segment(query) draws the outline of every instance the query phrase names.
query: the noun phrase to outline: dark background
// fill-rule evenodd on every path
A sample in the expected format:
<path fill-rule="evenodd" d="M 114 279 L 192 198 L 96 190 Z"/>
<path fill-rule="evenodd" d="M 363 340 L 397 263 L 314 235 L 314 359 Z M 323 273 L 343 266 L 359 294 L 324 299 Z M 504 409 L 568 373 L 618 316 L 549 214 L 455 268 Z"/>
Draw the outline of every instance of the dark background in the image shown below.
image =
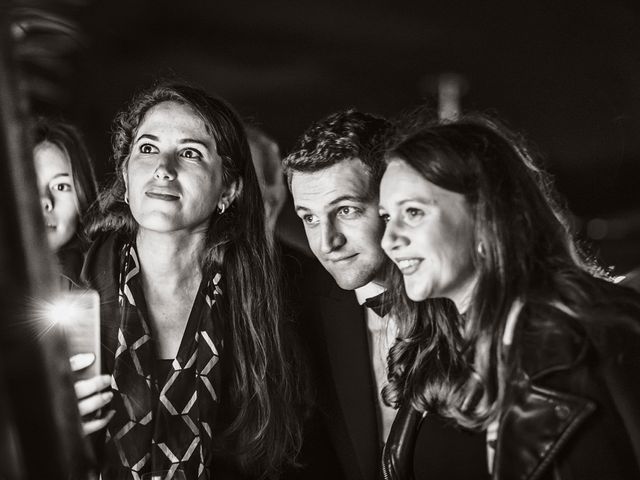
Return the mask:
<path fill-rule="evenodd" d="M 436 107 L 433 80 L 445 72 L 463 75 L 468 85 L 462 109 L 494 112 L 529 137 L 542 153 L 544 161 L 575 214 L 576 229 L 594 244 L 594 252 L 618 274 L 640 264 L 640 58 L 640 2 L 619 0 L 585 1 L 383 1 L 376 0 L 268 1 L 113 0 L 88 3 L 69 0 L 57 3 L 54 10 L 72 22 L 62 60 L 44 73 L 24 62 L 32 77 L 32 108 L 37 113 L 60 113 L 80 125 L 88 140 L 102 179 L 109 170 L 109 131 L 112 118 L 135 91 L 150 85 L 157 77 L 172 77 L 188 81 L 227 98 L 244 117 L 258 123 L 278 141 L 285 154 L 309 123 L 346 106 L 392 116 L 423 103 Z M 63 85 L 56 91 L 47 82 Z"/>

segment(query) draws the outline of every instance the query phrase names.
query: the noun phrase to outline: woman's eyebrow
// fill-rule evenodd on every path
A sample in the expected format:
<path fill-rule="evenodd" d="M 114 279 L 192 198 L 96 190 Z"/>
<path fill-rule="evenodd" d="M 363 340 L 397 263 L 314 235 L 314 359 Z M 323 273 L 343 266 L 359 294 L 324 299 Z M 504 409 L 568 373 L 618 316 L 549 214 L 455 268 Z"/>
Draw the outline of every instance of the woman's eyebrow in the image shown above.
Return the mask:
<path fill-rule="evenodd" d="M 159 141 L 159 139 L 157 136 L 150 134 L 142 134 L 134 141 L 137 142 L 142 139 L 145 138 L 155 141 Z"/>
<path fill-rule="evenodd" d="M 418 197 L 412 197 L 405 199 L 401 200 L 398 204 L 399 205 L 403 205 L 410 202 L 417 202 L 430 205 L 434 205 L 438 203 L 435 199 L 431 198 L 416 196 Z"/>
<path fill-rule="evenodd" d="M 196 143 L 201 145 L 206 148 L 208 148 L 210 143 L 203 139 L 185 138 L 186 139 L 182 139 L 178 142 L 181 144 L 190 143 Z"/>
<path fill-rule="evenodd" d="M 70 174 L 68 173 L 59 173 L 55 175 L 50 179 L 52 180 L 56 179 L 60 177 L 70 177 Z"/>

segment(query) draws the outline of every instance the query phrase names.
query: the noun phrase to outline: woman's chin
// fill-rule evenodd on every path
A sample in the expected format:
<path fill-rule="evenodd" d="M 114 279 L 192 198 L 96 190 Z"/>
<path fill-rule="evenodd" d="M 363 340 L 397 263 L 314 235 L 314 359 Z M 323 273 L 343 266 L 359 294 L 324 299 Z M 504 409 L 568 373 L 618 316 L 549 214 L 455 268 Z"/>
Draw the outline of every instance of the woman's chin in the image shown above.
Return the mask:
<path fill-rule="evenodd" d="M 427 289 L 422 288 L 412 288 L 409 286 L 405 285 L 406 291 L 408 298 L 414 302 L 420 302 L 425 300 L 429 297 Z"/>

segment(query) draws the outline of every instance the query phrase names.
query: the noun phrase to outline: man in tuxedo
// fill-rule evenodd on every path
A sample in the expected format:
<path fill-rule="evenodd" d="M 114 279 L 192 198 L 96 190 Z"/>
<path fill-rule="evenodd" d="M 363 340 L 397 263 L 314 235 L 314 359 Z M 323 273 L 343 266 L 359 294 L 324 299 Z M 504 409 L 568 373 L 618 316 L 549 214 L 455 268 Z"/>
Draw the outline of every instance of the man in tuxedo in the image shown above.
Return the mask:
<path fill-rule="evenodd" d="M 383 404 L 379 393 L 386 375 L 386 353 L 394 335 L 383 312 L 377 314 L 360 306 L 369 298 L 384 292 L 383 268 L 387 260 L 379 244 L 384 228 L 378 214 L 378 198 L 375 177 L 382 163 L 377 148 L 388 127 L 387 120 L 351 110 L 334 114 L 310 127 L 301 139 L 295 151 L 285 159 L 283 165 L 292 194 L 296 213 L 303 223 L 310 248 L 319 262 L 306 269 L 302 280 L 304 307 L 299 320 L 312 357 L 318 381 L 320 423 L 326 427 L 340 465 L 332 465 L 334 476 L 352 479 L 373 479 L 377 477 L 380 449 L 395 414 L 393 409 Z"/>
<path fill-rule="evenodd" d="M 388 262 L 380 246 L 384 225 L 378 214 L 378 183 L 383 169 L 382 142 L 390 126 L 386 119 L 352 110 L 333 114 L 311 126 L 300 139 L 295 149 L 282 163 L 293 198 L 296 212 L 304 226 L 310 248 L 320 264 L 305 271 L 296 288 L 302 289 L 303 305 L 298 315 L 301 329 L 312 358 L 318 393 L 315 423 L 308 429 L 302 460 L 308 462 L 305 478 L 322 477 L 372 480 L 379 477 L 381 451 L 395 416 L 395 410 L 383 403 L 381 391 L 386 381 L 386 361 L 388 352 L 396 337 L 395 321 L 389 318 L 381 295 L 385 290 L 385 272 Z M 433 450 L 436 456 L 450 456 L 453 471 L 464 461 L 470 467 L 458 476 L 456 472 L 439 471 L 440 466 L 430 460 L 425 463 L 419 458 L 413 471 L 431 470 L 431 474 L 444 474 L 443 478 L 486 478 L 480 475 L 468 475 L 476 469 L 486 471 L 483 438 L 461 434 L 439 421 L 432 426 L 430 418 L 421 428 L 416 448 Z M 444 439 L 445 452 L 437 450 Z M 327 454 L 327 442 L 332 449 L 332 455 Z"/>

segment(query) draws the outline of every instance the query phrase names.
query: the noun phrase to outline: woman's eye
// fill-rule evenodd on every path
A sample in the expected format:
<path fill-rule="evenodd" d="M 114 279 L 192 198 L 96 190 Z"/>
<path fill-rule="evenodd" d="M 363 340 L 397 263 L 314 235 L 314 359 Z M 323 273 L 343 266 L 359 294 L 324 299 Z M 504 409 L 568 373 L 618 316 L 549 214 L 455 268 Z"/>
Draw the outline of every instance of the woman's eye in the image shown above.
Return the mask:
<path fill-rule="evenodd" d="M 195 149 L 190 148 L 182 151 L 181 154 L 183 157 L 191 159 L 201 159 L 202 155 L 199 151 Z"/>
<path fill-rule="evenodd" d="M 405 221 L 410 224 L 413 224 L 420 221 L 424 215 L 424 211 L 420 209 L 416 208 L 407 208 L 404 213 Z"/>
<path fill-rule="evenodd" d="M 70 184 L 66 183 L 59 183 L 53 185 L 52 188 L 53 191 L 62 192 L 68 192 L 72 190 L 72 188 Z"/>
<path fill-rule="evenodd" d="M 157 153 L 158 149 L 153 145 L 149 144 L 144 144 L 140 146 L 140 152 L 144 154 L 148 154 Z"/>

